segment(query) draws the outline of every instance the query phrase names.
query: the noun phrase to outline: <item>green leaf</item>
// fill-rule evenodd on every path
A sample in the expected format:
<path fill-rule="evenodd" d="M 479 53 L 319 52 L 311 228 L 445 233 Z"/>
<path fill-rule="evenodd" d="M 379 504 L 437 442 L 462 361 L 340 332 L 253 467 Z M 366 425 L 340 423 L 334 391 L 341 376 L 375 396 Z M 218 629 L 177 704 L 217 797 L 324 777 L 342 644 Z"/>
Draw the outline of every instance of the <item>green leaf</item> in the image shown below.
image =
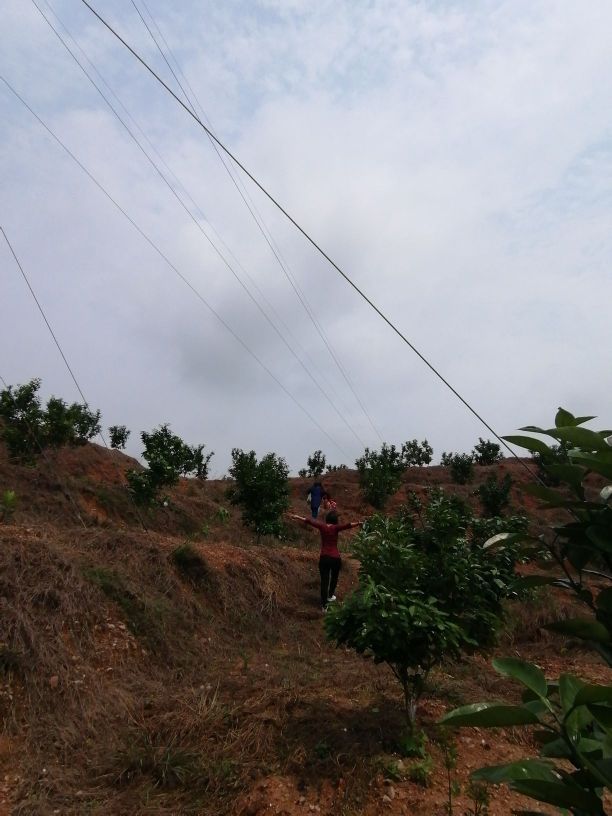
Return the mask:
<path fill-rule="evenodd" d="M 546 430 L 537 426 L 533 426 L 529 425 L 531 426 L 526 426 L 519 428 L 519 430 L 528 432 L 546 434 Z"/>
<path fill-rule="evenodd" d="M 559 681 L 559 695 L 563 711 L 566 713 L 574 706 L 574 701 L 577 694 L 585 682 L 568 673 L 560 674 Z"/>
<path fill-rule="evenodd" d="M 518 435 L 503 436 L 502 438 L 507 442 L 526 449 L 530 451 L 546 455 L 550 453 L 550 449 L 548 445 L 541 440 L 530 437 Z"/>
<path fill-rule="evenodd" d="M 612 729 L 612 707 L 596 704 L 589 704 L 587 707 L 594 719 L 607 730 Z"/>
<path fill-rule="evenodd" d="M 590 470 L 602 475 L 607 478 L 612 478 L 612 462 L 608 461 L 607 458 L 602 458 L 593 455 L 580 452 L 573 452 L 571 456 L 572 460 L 578 461 L 582 463 Z"/>
<path fill-rule="evenodd" d="M 530 779 L 513 781 L 511 787 L 515 790 L 539 801 L 545 802 L 559 807 L 576 808 L 594 815 L 603 813 L 601 800 L 595 795 L 584 789 L 557 782 L 552 782 L 544 780 Z"/>
<path fill-rule="evenodd" d="M 533 724 L 537 724 L 539 721 L 537 716 L 522 706 L 510 705 L 498 703 L 477 703 L 458 708 L 444 716 L 440 722 L 455 727 L 463 726 L 480 727 L 500 727 Z"/>
<path fill-rule="evenodd" d="M 598 643 L 606 644 L 610 642 L 610 634 L 605 626 L 599 622 L 588 619 L 577 618 L 568 620 L 555 622 L 545 625 L 544 628 L 584 640 L 589 640 Z"/>
<path fill-rule="evenodd" d="M 612 703 L 612 686 L 607 685 L 589 684 L 584 684 L 575 697 L 573 704 L 577 706 L 596 703 Z"/>
<path fill-rule="evenodd" d="M 552 436 L 563 442 L 569 443 L 578 447 L 585 451 L 609 451 L 609 447 L 602 436 L 598 433 L 581 427 L 560 427 L 547 432 Z"/>
<path fill-rule="evenodd" d="M 574 420 L 574 425 L 576 426 L 581 425 L 591 420 L 596 419 L 596 416 L 579 416 L 581 417 L 576 417 Z"/>
<path fill-rule="evenodd" d="M 496 784 L 520 780 L 540 780 L 558 783 L 562 777 L 551 763 L 536 759 L 524 759 L 516 762 L 502 765 L 484 767 L 479 769 L 472 774 L 473 778 Z"/>
<path fill-rule="evenodd" d="M 577 465 L 569 464 L 546 464 L 546 471 L 561 481 L 565 482 L 570 485 L 576 492 L 582 492 L 582 482 L 586 473 L 586 468 Z"/>
<path fill-rule="evenodd" d="M 514 658 L 499 658 L 493 660 L 493 666 L 497 672 L 505 676 L 517 680 L 540 697 L 546 698 L 548 688 L 546 679 L 544 673 L 536 666 L 527 662 Z"/>
<path fill-rule="evenodd" d="M 527 493 L 543 500 L 551 506 L 560 507 L 564 507 L 570 503 L 561 494 L 554 490 L 543 485 L 530 483 L 522 485 L 521 489 Z"/>
<path fill-rule="evenodd" d="M 557 428 L 571 426 L 575 425 L 575 419 L 574 415 L 569 412 L 561 407 L 559 407 L 555 419 L 555 425 Z"/>

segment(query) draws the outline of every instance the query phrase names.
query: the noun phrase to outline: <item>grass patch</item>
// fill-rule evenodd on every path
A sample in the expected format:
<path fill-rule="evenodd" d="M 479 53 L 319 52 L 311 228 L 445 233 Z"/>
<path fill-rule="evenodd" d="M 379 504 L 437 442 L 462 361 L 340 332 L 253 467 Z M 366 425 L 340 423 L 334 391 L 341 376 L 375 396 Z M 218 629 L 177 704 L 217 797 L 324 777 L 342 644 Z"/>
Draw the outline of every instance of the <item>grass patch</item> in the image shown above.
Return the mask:
<path fill-rule="evenodd" d="M 153 603 L 146 603 L 126 586 L 122 578 L 117 572 L 101 567 L 93 567 L 83 570 L 84 577 L 99 588 L 109 599 L 116 603 L 124 614 L 127 626 L 134 635 L 146 641 L 150 648 L 155 651 L 159 651 L 164 642 L 165 620 L 167 609 L 166 605 L 158 600 Z"/>
<path fill-rule="evenodd" d="M 117 772 L 115 779 L 116 785 L 126 785 L 141 777 L 149 777 L 156 788 L 173 789 L 183 787 L 198 787 L 206 784 L 207 779 L 198 754 L 173 746 L 158 746 L 147 739 L 130 745 L 116 756 Z"/>
<path fill-rule="evenodd" d="M 169 558 L 181 575 L 195 585 L 199 587 L 210 584 L 212 579 L 212 574 L 208 565 L 204 559 L 194 546 L 187 541 L 173 550 Z"/>

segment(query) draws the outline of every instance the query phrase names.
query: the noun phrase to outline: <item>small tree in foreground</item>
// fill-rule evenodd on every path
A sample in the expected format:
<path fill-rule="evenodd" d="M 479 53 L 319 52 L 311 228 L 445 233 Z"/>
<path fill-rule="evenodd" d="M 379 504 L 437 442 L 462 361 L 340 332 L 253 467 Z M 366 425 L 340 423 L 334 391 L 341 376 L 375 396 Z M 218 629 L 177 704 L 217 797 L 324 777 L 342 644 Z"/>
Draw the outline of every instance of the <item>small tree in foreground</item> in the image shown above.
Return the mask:
<path fill-rule="evenodd" d="M 121 450 L 125 449 L 126 444 L 131 432 L 130 432 L 125 425 L 115 425 L 109 427 L 110 444 L 111 448 Z"/>
<path fill-rule="evenodd" d="M 246 452 L 235 448 L 232 452 L 232 465 L 229 472 L 235 483 L 228 492 L 230 501 L 241 508 L 243 521 L 246 526 L 254 530 L 259 541 L 261 535 L 279 535 L 282 530 L 282 517 L 289 505 L 288 467 L 284 459 L 273 453 L 267 453 L 258 463 L 255 451 Z"/>
<path fill-rule="evenodd" d="M 474 777 L 496 783 L 503 783 L 539 802 L 555 805 L 576 816 L 600 816 L 606 813 L 603 798 L 604 791 L 612 792 L 612 684 L 591 684 L 567 672 L 551 682 L 536 665 L 511 658 L 493 662 L 497 671 L 520 682 L 524 688 L 522 705 L 478 703 L 462 707 L 446 715 L 442 722 L 451 726 L 502 727 L 530 725 L 540 746 L 540 757 L 477 770 Z M 612 430 L 593 431 L 580 426 L 595 417 L 576 417 L 560 407 L 551 430 L 528 426 L 520 430 L 545 436 L 567 451 L 567 462 L 558 462 L 545 440 L 529 436 L 507 436 L 505 440 L 540 455 L 542 466 L 560 485 L 560 491 L 540 484 L 527 485 L 524 489 L 541 500 L 545 509 L 566 508 L 570 516 L 567 523 L 554 526 L 542 540 L 521 536 L 526 544 L 525 554 L 538 558 L 543 545 L 549 552 L 550 562 L 562 574 L 525 576 L 520 583 L 529 587 L 550 584 L 573 593 L 589 615 L 552 623 L 545 627 L 580 640 L 597 650 L 608 666 L 612 665 L 612 486 L 592 488 L 586 481 L 591 472 L 612 480 Z M 505 532 L 488 541 L 490 546 L 503 545 L 517 537 Z"/>
<path fill-rule="evenodd" d="M 463 652 L 491 645 L 502 616 L 502 600 L 512 592 L 514 561 L 510 566 L 495 553 L 489 553 L 467 536 L 468 517 L 452 498 L 438 491 L 416 526 L 405 514 L 400 520 L 376 516 L 368 522 L 364 531 L 354 540 L 353 553 L 360 561 L 359 586 L 343 605 L 333 608 L 326 617 L 325 626 L 328 637 L 380 662 L 386 662 L 402 685 L 407 725 L 411 730 L 414 724 L 417 702 L 423 692 L 428 674 L 443 658 L 457 657 Z"/>
<path fill-rule="evenodd" d="M 511 477 L 508 473 L 501 479 L 498 480 L 494 474 L 489 474 L 485 482 L 478 487 L 476 492 L 480 499 L 483 509 L 484 515 L 488 517 L 496 517 L 501 516 L 509 504 L 510 492 L 513 482 Z"/>

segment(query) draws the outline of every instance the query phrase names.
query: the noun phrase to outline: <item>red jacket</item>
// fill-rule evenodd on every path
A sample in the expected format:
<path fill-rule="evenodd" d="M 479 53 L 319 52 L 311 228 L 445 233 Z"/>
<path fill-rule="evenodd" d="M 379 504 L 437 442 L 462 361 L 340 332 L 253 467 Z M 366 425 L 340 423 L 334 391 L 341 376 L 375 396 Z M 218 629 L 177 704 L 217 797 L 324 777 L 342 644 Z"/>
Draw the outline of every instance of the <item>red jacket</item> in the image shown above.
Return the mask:
<path fill-rule="evenodd" d="M 340 558 L 340 554 L 337 547 L 338 539 L 338 533 L 353 527 L 353 523 L 339 524 L 329 524 L 310 518 L 306 518 L 305 523 L 318 529 L 321 537 L 321 547 L 320 556 L 327 556 L 336 558 Z"/>

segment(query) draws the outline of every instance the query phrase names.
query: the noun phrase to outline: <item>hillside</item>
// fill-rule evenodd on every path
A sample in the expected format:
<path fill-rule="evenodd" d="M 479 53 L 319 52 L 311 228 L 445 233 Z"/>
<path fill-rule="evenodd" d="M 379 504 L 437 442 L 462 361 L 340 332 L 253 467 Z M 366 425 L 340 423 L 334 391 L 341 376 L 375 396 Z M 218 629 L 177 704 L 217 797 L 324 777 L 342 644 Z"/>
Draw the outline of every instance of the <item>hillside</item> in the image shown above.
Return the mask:
<path fill-rule="evenodd" d="M 443 813 L 446 779 L 438 747 L 432 746 L 435 763 L 431 788 L 407 780 L 394 747 L 402 726 L 398 687 L 388 670 L 326 643 L 317 600 L 317 535 L 296 526 L 286 541 L 266 540 L 257 547 L 226 498 L 227 482 L 184 480 L 170 494 L 169 507 L 137 514 L 125 491 L 123 471 L 135 464 L 129 457 L 91 445 L 50 454 L 34 468 L 11 466 L 0 452 L 0 489 L 14 489 L 20 501 L 13 520 L 0 526 L 1 623 L 0 702 L 3 724 L 0 746 L 0 814 L 242 814 L 434 814 Z M 498 651 L 534 659 L 552 676 L 563 670 L 602 679 L 608 673 L 597 657 L 538 629 L 542 621 L 564 616 L 571 601 L 565 596 L 545 593 L 526 604 L 511 604 Z M 449 707 L 486 698 L 515 699 L 516 689 L 493 673 L 488 655 L 445 666 L 432 679 L 420 713 L 427 729 Z M 524 733 L 509 731 L 494 738 L 473 729 L 458 734 L 458 777 L 463 782 L 472 768 L 522 756 L 533 749 Z M 519 463 L 506 461 L 478 470 L 475 483 L 462 487 L 451 484 L 445 467 L 411 468 L 389 509 L 400 506 L 408 492 L 438 485 L 468 498 L 490 471 L 510 472 L 517 485 L 529 477 Z M 346 520 L 370 513 L 360 499 L 355 471 L 332 473 L 325 481 Z M 503 788 L 494 791 L 490 814 L 508 814 L 522 799 Z M 180 570 L 171 554 L 188 540 L 198 551 L 200 561 Z M 340 598 L 355 584 L 358 565 L 347 556 L 339 587 Z M 303 513 L 308 479 L 291 480 L 293 511 Z M 531 514 L 536 525 L 547 523 L 515 488 L 512 508 Z M 463 813 L 469 802 L 460 796 L 456 813 Z"/>

